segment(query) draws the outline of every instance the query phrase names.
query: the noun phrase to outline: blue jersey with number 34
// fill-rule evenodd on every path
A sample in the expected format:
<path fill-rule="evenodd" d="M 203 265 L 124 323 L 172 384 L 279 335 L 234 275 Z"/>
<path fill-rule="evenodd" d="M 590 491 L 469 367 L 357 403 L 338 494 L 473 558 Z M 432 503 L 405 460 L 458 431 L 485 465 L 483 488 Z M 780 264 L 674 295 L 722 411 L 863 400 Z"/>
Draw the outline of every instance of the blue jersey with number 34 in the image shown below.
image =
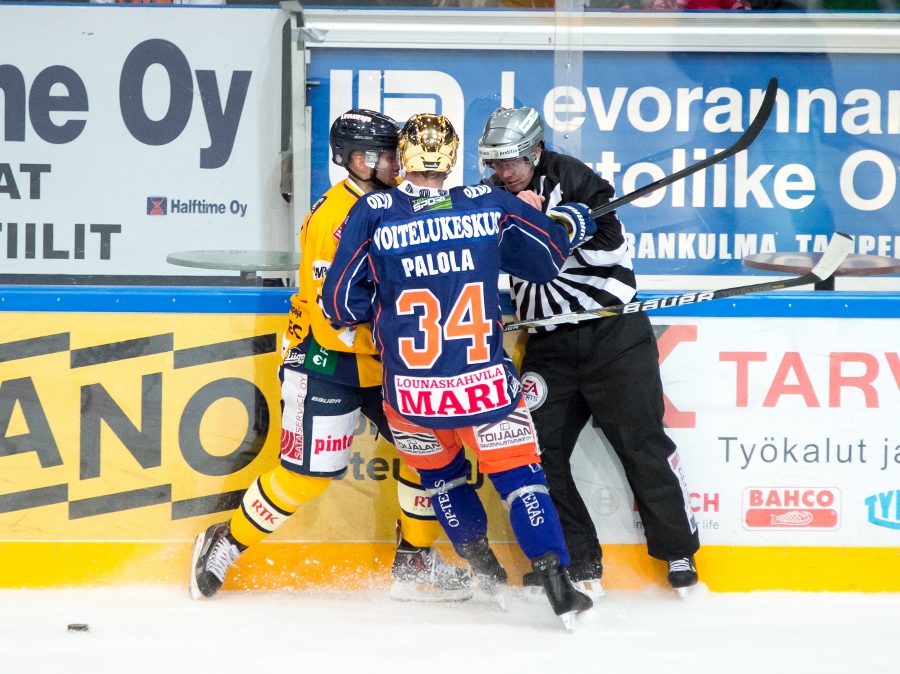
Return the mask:
<path fill-rule="evenodd" d="M 340 231 L 340 244 L 326 278 L 322 296 L 324 310 L 335 323 L 347 326 L 370 321 L 383 364 L 385 397 L 396 411 L 411 421 L 430 429 L 458 428 L 496 421 L 510 414 L 522 394 L 520 382 L 502 347 L 503 334 L 498 285 L 499 269 L 535 283 L 547 283 L 556 277 L 570 250 L 566 228 L 511 194 L 483 185 L 445 189 L 420 188 L 404 181 L 399 187 L 366 195 L 354 205 Z"/>

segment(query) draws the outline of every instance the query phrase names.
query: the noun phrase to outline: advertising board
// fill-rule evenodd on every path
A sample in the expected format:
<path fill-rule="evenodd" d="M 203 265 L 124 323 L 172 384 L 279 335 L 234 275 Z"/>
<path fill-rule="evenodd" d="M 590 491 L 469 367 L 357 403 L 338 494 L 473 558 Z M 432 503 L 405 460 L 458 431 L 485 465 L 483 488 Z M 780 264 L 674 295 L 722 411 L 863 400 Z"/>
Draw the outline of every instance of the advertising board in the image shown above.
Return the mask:
<path fill-rule="evenodd" d="M 0 47 L 0 89 L 4 93 L 0 132 L 0 275 L 13 282 L 16 275 L 158 276 L 214 273 L 166 264 L 166 256 L 172 252 L 201 249 L 292 250 L 289 210 L 280 193 L 281 91 L 281 32 L 288 15 L 277 8 L 237 8 L 79 7 L 3 5 L 0 10 L 5 36 Z M 42 27 L 36 42 L 33 26 Z"/>
<path fill-rule="evenodd" d="M 448 115 L 462 137 L 459 163 L 448 184 L 470 184 L 481 180 L 476 147 L 488 116 L 497 107 L 532 106 L 543 116 L 549 150 L 571 151 L 565 139 L 579 135 L 579 158 L 615 186 L 617 195 L 625 194 L 728 147 L 740 136 L 756 113 L 769 78 L 778 77 L 779 89 L 775 110 L 765 129 L 749 150 L 634 202 L 619 213 L 631 238 L 637 272 L 642 275 L 703 276 L 753 274 L 741 265 L 742 256 L 765 252 L 822 251 L 836 229 L 856 237 L 855 253 L 900 257 L 900 226 L 892 215 L 898 206 L 897 175 L 900 164 L 900 60 L 893 54 L 638 52 L 584 51 L 581 86 L 554 86 L 554 52 L 470 48 L 449 50 L 312 48 L 308 77 L 320 84 L 308 92 L 312 113 L 312 195 L 321 194 L 342 175 L 339 167 L 330 164 L 326 138 L 330 120 L 353 106 L 380 111 L 402 122 L 412 114 L 426 112 Z"/>

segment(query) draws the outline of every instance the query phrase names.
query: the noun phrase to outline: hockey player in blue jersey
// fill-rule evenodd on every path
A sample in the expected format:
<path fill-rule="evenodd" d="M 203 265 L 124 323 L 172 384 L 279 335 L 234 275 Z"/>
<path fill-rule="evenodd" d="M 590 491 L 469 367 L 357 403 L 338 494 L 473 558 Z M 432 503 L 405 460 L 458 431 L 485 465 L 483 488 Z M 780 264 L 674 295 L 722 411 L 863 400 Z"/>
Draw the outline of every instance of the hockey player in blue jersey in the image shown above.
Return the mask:
<path fill-rule="evenodd" d="M 535 433 L 515 369 L 503 349 L 498 280 L 500 269 L 541 284 L 554 279 L 570 251 L 596 229 L 585 205 L 564 203 L 545 215 L 518 198 L 485 185 L 443 189 L 443 183 L 455 162 L 458 138 L 450 122 L 441 115 L 413 115 L 401 132 L 399 147 L 406 178 L 397 188 L 365 196 L 352 208 L 342 228 L 340 244 L 323 288 L 323 310 L 335 323 L 347 327 L 369 322 L 383 363 L 384 408 L 398 450 L 419 473 L 432 498 L 435 513 L 458 554 L 467 560 L 482 588 L 494 594 L 506 583 L 506 575 L 488 544 L 486 514 L 473 487 L 465 481 L 470 469 L 461 446 L 468 445 L 510 509 L 510 521 L 518 542 L 539 577 L 554 610 L 569 628 L 574 615 L 593 606 L 590 599 L 576 590 L 565 571 L 570 559 L 539 459 Z"/>

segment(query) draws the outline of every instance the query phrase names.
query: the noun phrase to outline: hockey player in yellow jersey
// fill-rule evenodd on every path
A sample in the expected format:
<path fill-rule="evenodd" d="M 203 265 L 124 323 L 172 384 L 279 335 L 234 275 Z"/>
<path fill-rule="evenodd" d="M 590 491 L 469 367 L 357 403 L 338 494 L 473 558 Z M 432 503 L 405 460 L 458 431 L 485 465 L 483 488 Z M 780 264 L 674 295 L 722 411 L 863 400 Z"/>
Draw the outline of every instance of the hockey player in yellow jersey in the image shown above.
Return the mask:
<path fill-rule="evenodd" d="M 281 364 L 282 421 L 280 465 L 253 482 L 229 521 L 214 525 L 195 539 L 189 590 L 193 599 L 213 596 L 223 584 L 228 567 L 248 548 L 272 533 L 307 501 L 322 493 L 333 479 L 345 473 L 360 412 L 376 425 L 384 441 L 393 439 L 382 408 L 382 369 L 368 324 L 350 328 L 334 328 L 323 314 L 317 301 L 340 239 L 342 226 L 350 209 L 363 194 L 395 186 L 399 168 L 397 156 L 398 127 L 394 120 L 376 112 L 356 109 L 341 115 L 332 125 L 329 138 L 333 162 L 347 169 L 348 178 L 333 186 L 312 206 L 300 232 L 301 257 L 298 292 L 292 297 L 288 325 L 282 339 Z M 403 600 L 436 601 L 461 601 L 473 596 L 469 571 L 443 563 L 440 552 L 433 545 L 441 530 L 417 473 L 401 461 L 398 483 L 400 514 L 391 596 Z"/>

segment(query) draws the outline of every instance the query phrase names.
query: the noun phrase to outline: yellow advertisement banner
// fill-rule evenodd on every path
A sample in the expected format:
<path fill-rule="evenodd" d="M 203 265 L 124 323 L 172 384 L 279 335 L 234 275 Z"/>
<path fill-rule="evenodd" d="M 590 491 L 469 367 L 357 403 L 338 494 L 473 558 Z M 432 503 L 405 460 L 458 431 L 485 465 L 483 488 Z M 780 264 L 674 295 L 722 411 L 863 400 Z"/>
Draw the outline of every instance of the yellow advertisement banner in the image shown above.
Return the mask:
<path fill-rule="evenodd" d="M 277 371 L 281 336 L 286 318 L 276 315 L 222 314 L 7 314 L 0 335 L 0 541 L 57 541 L 186 542 L 212 522 L 225 520 L 255 476 L 276 467 L 280 446 L 280 392 Z M 349 471 L 320 497 L 307 504 L 276 534 L 276 540 L 314 542 L 335 541 L 392 542 L 398 511 L 396 492 L 400 458 L 389 444 L 377 442 L 375 427 L 362 417 L 356 428 Z M 499 542 L 512 540 L 498 497 L 484 498 L 492 520 L 491 537 Z M 477 472 L 471 478 L 478 488 L 491 489 Z"/>

